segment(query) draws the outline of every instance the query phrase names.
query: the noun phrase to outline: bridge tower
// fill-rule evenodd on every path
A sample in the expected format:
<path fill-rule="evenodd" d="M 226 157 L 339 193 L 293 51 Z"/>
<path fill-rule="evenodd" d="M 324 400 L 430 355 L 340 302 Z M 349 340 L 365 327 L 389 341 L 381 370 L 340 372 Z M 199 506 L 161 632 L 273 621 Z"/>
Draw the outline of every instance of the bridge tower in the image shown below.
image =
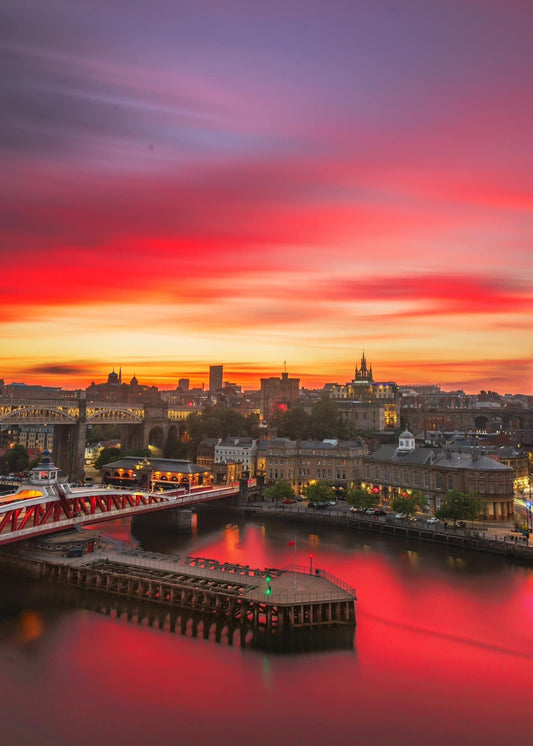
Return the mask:
<path fill-rule="evenodd" d="M 53 449 L 57 466 L 70 481 L 84 481 L 84 472 L 87 422 L 86 418 L 86 401 L 82 399 L 78 401 L 79 409 L 79 416 L 75 424 L 60 424 L 54 425 L 54 444 Z"/>

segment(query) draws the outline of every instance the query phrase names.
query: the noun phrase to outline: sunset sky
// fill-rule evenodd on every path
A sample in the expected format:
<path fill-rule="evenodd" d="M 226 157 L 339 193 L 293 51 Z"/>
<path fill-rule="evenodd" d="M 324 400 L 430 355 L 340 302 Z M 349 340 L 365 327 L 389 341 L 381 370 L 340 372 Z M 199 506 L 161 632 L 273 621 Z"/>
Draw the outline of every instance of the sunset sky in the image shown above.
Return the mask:
<path fill-rule="evenodd" d="M 351 380 L 363 348 L 378 380 L 440 384 L 443 388 L 532 394 L 533 312 L 533 3 L 529 0 L 79 0 L 4 0 L 0 13 L 1 149 L 0 379 L 74 388 L 105 380 L 110 369 L 122 367 L 123 378 L 174 389 L 180 376 L 207 385 L 209 364 L 224 364 L 224 379 L 257 389 L 262 376 L 279 375 L 284 367 L 306 387 Z"/>

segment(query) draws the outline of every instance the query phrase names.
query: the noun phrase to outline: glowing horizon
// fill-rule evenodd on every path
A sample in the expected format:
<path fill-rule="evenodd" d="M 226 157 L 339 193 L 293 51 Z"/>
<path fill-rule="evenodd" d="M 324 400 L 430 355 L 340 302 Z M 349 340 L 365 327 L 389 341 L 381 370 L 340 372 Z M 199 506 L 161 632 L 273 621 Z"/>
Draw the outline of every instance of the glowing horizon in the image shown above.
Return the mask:
<path fill-rule="evenodd" d="M 350 381 L 364 348 L 378 381 L 439 384 L 445 390 L 532 394 L 533 201 L 531 132 L 533 97 L 527 72 L 533 68 L 529 29 L 533 24 L 533 5 L 495 0 L 400 0 L 398 7 L 333 0 L 326 8 L 295 0 L 252 6 L 233 0 L 167 3 L 95 2 L 76 6 L 64 0 L 6 0 L 7 36 L 0 46 L 6 101 L 0 126 L 3 173 L 0 331 L 3 339 L 0 379 L 74 389 L 105 381 L 113 366 L 144 384 L 176 389 L 179 377 L 207 385 L 209 364 L 224 364 L 224 379 L 256 390 L 260 378 L 280 374 L 286 359 L 289 374 L 307 388 Z"/>

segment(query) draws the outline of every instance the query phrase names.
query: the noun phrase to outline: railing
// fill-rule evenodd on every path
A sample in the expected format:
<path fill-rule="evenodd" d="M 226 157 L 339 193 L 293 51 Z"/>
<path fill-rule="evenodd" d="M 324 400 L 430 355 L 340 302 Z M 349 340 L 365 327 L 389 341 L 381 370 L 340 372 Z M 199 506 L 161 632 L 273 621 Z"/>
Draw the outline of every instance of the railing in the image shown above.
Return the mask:
<path fill-rule="evenodd" d="M 210 580 L 227 582 L 235 586 L 247 586 L 242 597 L 257 601 L 256 591 L 261 594 L 261 584 L 264 584 L 266 571 L 254 571 L 262 573 L 254 576 L 220 570 L 212 570 L 184 563 L 182 557 L 176 555 L 173 559 L 167 555 L 160 555 L 139 550 L 133 548 L 115 552 L 106 552 L 102 559 L 123 564 L 132 567 L 161 570 L 194 578 L 205 578 Z M 344 601 L 349 599 L 339 597 L 339 593 L 334 591 L 322 591 L 318 592 L 300 591 L 296 589 L 291 592 L 278 592 L 274 590 L 264 599 L 265 603 L 299 603 L 315 601 Z M 338 586 L 355 598 L 355 590 L 322 570 L 321 575 Z M 223 593 L 233 596 L 234 590 L 230 589 L 222 590 L 214 588 L 206 588 L 207 591 Z M 173 583 L 172 578 L 160 578 L 161 583 Z M 248 596 L 249 592 L 254 592 L 253 597 Z"/>
<path fill-rule="evenodd" d="M 309 575 L 315 575 L 324 578 L 338 587 L 356 597 L 356 589 L 337 577 L 325 570 L 320 568 L 315 568 L 313 571 L 310 566 L 306 566 L 293 564 L 283 565 L 283 571 L 292 572 Z"/>

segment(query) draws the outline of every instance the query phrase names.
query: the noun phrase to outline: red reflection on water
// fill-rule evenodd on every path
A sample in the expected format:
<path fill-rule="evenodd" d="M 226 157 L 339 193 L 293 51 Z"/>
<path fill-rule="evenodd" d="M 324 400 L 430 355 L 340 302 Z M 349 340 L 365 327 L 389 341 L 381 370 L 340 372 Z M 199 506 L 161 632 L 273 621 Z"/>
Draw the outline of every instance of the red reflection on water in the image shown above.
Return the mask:
<path fill-rule="evenodd" d="M 288 656 L 239 649 L 237 635 L 234 648 L 203 639 L 201 625 L 196 639 L 153 627 L 82 611 L 68 611 L 47 626 L 32 657 L 16 657 L 16 666 L 0 666 L 0 685 L 9 728 L 34 728 L 26 739 L 17 731 L 10 742 L 38 746 L 60 743 L 143 746 L 147 743 L 235 744 L 236 738 L 256 745 L 304 743 L 311 746 L 335 741 L 335 746 L 376 744 L 449 746 L 455 742 L 472 746 L 494 746 L 517 739 L 527 743 L 530 735 L 529 712 L 533 647 L 532 626 L 533 571 L 470 554 L 460 559 L 440 548 L 424 547 L 398 551 L 395 545 L 336 532 L 307 533 L 301 528 L 296 532 L 297 552 L 302 561 L 312 553 L 314 562 L 358 589 L 356 649 Z M 264 525 L 238 520 L 216 530 L 192 540 L 189 553 L 256 567 L 278 567 L 293 562 L 294 526 Z M 187 540 L 176 537 L 176 553 L 180 553 Z M 114 525 L 113 536 L 127 527 Z M 35 738 L 35 728 L 47 737 Z M 18 656 L 12 645 L 8 654 Z"/>

